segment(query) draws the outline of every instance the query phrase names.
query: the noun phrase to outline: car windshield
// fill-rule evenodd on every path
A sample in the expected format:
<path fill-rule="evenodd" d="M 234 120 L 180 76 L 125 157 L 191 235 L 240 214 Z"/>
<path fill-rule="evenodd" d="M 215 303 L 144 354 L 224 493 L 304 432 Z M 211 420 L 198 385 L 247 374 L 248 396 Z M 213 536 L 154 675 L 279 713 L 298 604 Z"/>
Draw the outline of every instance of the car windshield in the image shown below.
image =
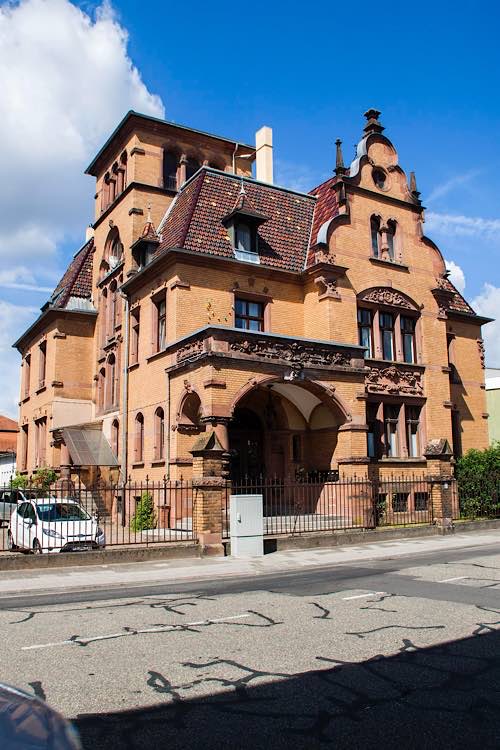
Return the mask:
<path fill-rule="evenodd" d="M 89 514 L 82 508 L 79 505 L 71 503 L 52 503 L 48 504 L 39 504 L 37 507 L 37 511 L 39 518 L 43 521 L 51 522 L 54 521 L 85 521 L 90 519 Z"/>

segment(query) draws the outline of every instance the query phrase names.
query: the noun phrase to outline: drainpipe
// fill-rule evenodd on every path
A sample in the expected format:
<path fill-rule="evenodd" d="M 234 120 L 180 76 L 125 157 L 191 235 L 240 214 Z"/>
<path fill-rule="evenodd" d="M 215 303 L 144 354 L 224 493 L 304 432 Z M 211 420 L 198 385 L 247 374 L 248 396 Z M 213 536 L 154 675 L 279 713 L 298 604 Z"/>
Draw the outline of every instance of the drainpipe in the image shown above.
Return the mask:
<path fill-rule="evenodd" d="M 121 295 L 125 302 L 124 348 L 122 379 L 122 412 L 121 435 L 121 474 L 122 480 L 125 484 L 127 478 L 128 435 L 128 393 L 129 363 L 129 330 L 130 302 L 127 294 L 121 291 Z"/>
<path fill-rule="evenodd" d="M 171 419 L 171 404 L 170 381 L 170 373 L 166 370 L 166 390 L 167 412 L 167 420 L 166 424 L 167 430 L 165 446 L 166 450 L 166 454 L 165 458 L 166 462 L 166 479 L 169 480 L 170 478 L 170 457 Z"/>

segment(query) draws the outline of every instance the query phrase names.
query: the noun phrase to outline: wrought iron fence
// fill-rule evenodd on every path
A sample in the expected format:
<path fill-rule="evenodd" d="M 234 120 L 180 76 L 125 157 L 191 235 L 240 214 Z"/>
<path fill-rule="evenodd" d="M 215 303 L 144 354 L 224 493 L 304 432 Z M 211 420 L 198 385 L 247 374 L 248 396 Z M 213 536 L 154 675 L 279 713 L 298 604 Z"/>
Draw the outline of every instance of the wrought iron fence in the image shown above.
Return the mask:
<path fill-rule="evenodd" d="M 297 477 L 281 479 L 260 477 L 247 479 L 239 483 L 233 483 L 227 494 L 226 502 L 222 510 L 223 534 L 229 537 L 229 494 L 263 494 L 264 534 L 270 536 L 285 534 L 298 534 L 319 531 L 337 531 L 353 529 L 372 529 L 378 526 L 398 526 L 416 524 L 429 524 L 433 522 L 430 481 L 420 476 L 392 476 L 376 479 L 361 477 L 341 478 L 337 477 Z"/>
<path fill-rule="evenodd" d="M 22 488 L 12 485 L 0 487 L 0 551 L 10 550 L 35 553 L 50 552 L 96 550 L 119 545 L 143 545 L 194 540 L 192 512 L 193 504 L 193 488 L 191 482 L 182 480 L 153 482 L 147 480 L 143 482 L 105 483 L 86 485 L 80 481 L 62 486 L 41 487 L 31 483 Z"/>

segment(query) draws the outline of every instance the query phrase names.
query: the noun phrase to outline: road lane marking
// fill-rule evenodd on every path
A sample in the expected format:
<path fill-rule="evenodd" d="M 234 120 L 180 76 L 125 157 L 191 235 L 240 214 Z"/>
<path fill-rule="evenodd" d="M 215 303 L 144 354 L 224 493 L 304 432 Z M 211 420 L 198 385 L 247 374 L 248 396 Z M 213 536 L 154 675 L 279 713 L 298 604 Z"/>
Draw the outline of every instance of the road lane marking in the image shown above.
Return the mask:
<path fill-rule="evenodd" d="M 35 644 L 28 646 L 21 647 L 21 650 L 25 651 L 63 646 L 66 645 L 86 645 L 91 642 L 102 641 L 122 637 L 145 634 L 168 632 L 185 628 L 219 623 L 223 623 L 227 621 L 247 618 L 251 616 L 251 612 L 242 614 L 220 618 L 208 619 L 200 621 L 187 623 L 180 623 L 172 625 L 148 628 L 137 630 L 133 629 L 126 631 L 99 636 L 81 637 L 77 639 L 69 639 L 57 642 L 51 642 L 43 644 Z"/>
<path fill-rule="evenodd" d="M 461 580 L 468 578 L 468 576 L 462 576 L 458 577 L 454 577 L 436 581 L 439 583 L 446 583 Z"/>
<path fill-rule="evenodd" d="M 342 600 L 352 600 L 370 597 L 371 596 L 379 595 L 383 595 L 387 592 L 368 592 L 370 593 L 361 594 L 347 597 L 343 597 Z"/>

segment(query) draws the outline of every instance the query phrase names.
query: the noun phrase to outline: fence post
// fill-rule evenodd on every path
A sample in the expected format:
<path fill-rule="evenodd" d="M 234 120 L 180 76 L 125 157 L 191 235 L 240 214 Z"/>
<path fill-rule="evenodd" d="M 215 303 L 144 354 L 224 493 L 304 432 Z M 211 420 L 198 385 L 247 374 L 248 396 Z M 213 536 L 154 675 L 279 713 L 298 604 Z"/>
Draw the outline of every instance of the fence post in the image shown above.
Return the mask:
<path fill-rule="evenodd" d="M 427 460 L 428 480 L 430 484 L 434 523 L 445 533 L 453 528 L 453 474 L 452 469 L 453 455 L 447 439 L 436 439 L 429 442 L 424 452 L 424 456 Z"/>
<path fill-rule="evenodd" d="M 193 457 L 193 535 L 197 538 L 201 553 L 205 555 L 224 555 L 224 548 L 222 542 L 222 509 L 226 499 L 227 480 L 226 475 L 226 452 L 222 446 L 215 432 L 207 432 L 199 437 L 190 451 Z"/>
<path fill-rule="evenodd" d="M 61 497 L 65 495 L 70 496 L 74 496 L 75 492 L 75 486 L 71 476 L 71 464 L 69 451 L 65 443 L 61 442 L 60 461 L 60 475 L 56 482 L 55 487 L 56 491 L 61 492 Z"/>

